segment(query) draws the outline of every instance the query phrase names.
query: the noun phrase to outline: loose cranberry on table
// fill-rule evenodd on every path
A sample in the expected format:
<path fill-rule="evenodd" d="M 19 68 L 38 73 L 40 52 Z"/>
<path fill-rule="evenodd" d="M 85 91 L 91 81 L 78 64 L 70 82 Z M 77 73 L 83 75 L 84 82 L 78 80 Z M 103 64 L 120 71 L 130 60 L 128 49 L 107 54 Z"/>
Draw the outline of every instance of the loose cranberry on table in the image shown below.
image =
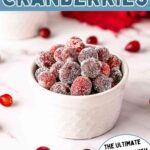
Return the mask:
<path fill-rule="evenodd" d="M 135 53 L 140 51 L 141 46 L 139 41 L 135 40 L 132 41 L 131 41 L 125 46 L 125 50 L 131 52 Z"/>
<path fill-rule="evenodd" d="M 49 28 L 43 27 L 44 28 L 40 28 L 39 31 L 39 35 L 44 38 L 49 38 L 51 34 L 51 32 Z"/>
<path fill-rule="evenodd" d="M 87 44 L 94 44 L 94 45 L 98 44 L 98 40 L 96 36 L 89 36 L 86 41 Z"/>
<path fill-rule="evenodd" d="M 49 150 L 51 149 L 45 146 L 40 146 L 42 147 L 39 147 L 35 150 Z"/>
<path fill-rule="evenodd" d="M 13 100 L 12 96 L 8 94 L 3 94 L 5 95 L 1 95 L 0 98 L 0 103 L 4 106 L 9 107 L 13 104 Z"/>

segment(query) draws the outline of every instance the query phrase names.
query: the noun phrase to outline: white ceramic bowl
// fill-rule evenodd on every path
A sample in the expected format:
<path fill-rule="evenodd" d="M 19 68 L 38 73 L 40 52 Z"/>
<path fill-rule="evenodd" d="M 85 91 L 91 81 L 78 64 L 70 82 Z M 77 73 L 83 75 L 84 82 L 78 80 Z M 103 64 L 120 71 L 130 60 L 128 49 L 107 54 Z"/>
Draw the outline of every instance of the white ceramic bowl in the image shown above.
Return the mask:
<path fill-rule="evenodd" d="M 48 16 L 47 12 L 34 12 L 28 11 L 30 12 L 25 12 L 21 11 L 23 12 L 0 12 L 0 40 L 17 40 L 29 38 L 36 36 L 40 27 L 43 26 L 47 25 L 48 21 Z"/>
<path fill-rule="evenodd" d="M 31 67 L 30 82 L 31 80 L 32 91 L 35 97 L 35 104 L 37 112 L 35 113 L 38 117 L 40 124 L 40 130 L 47 128 L 46 132 L 52 132 L 62 137 L 72 139 L 87 139 L 99 136 L 110 130 L 115 124 L 119 116 L 121 109 L 124 91 L 124 90 L 128 75 L 128 67 L 126 61 L 121 57 L 117 55 L 122 61 L 122 67 L 123 77 L 121 81 L 113 88 L 102 93 L 86 96 L 75 96 L 63 95 L 52 92 L 45 89 L 38 84 L 34 77 L 34 73 L 37 66 L 33 63 Z"/>

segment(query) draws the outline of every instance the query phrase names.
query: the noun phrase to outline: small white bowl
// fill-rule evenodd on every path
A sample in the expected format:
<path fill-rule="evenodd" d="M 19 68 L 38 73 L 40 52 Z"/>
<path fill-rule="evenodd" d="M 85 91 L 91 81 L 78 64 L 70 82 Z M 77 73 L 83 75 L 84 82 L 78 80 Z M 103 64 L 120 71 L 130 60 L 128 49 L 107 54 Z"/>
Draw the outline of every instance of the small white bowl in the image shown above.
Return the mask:
<path fill-rule="evenodd" d="M 97 94 L 85 96 L 77 96 L 63 95 L 52 92 L 45 89 L 39 85 L 35 79 L 34 74 L 36 67 L 35 63 L 32 64 L 31 69 L 30 79 L 33 93 L 35 97 L 35 105 L 37 112 L 35 113 L 38 117 L 40 123 L 40 131 L 46 128 L 46 132 L 52 132 L 62 137 L 72 139 L 87 139 L 99 136 L 110 130 L 115 124 L 119 116 L 121 109 L 123 98 L 124 90 L 128 75 L 128 67 L 126 61 L 121 57 L 117 55 L 122 61 L 122 67 L 123 77 L 121 81 L 114 87 L 104 92 Z"/>

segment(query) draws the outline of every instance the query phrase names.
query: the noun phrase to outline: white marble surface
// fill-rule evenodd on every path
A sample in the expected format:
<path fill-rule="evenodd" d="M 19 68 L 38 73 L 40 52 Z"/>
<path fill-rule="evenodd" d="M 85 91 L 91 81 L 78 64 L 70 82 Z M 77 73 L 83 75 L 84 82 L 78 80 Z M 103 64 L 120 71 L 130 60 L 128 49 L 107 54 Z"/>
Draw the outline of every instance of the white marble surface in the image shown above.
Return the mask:
<path fill-rule="evenodd" d="M 135 25 L 133 29 L 124 30 L 120 34 L 116 36 L 112 32 L 103 30 L 83 24 L 71 19 L 64 19 L 57 13 L 50 13 L 50 21 L 49 25 L 53 33 L 52 37 L 47 40 L 39 38 L 35 38 L 27 40 L 17 41 L 0 41 L 0 54 L 4 61 L 4 62 L 0 64 L 0 94 L 7 93 L 12 94 L 15 100 L 14 106 L 10 108 L 6 108 L 0 105 L 0 150 L 32 150 L 41 145 L 47 145 L 53 150 L 81 150 L 84 148 L 91 148 L 91 150 L 97 150 L 102 143 L 109 138 L 118 134 L 126 134 L 128 133 L 137 135 L 142 137 L 149 141 L 150 141 L 150 106 L 149 102 L 150 96 L 150 27 L 150 21 L 143 21 Z M 23 112 L 28 111 L 28 108 L 34 107 L 31 102 L 33 97 L 30 91 L 30 87 L 27 76 L 31 62 L 33 61 L 35 54 L 42 50 L 48 49 L 53 43 L 63 43 L 66 39 L 73 35 L 79 36 L 85 40 L 88 35 L 96 35 L 99 39 L 100 43 L 121 54 L 125 57 L 128 63 L 130 71 L 129 79 L 126 88 L 122 112 L 116 126 L 110 131 L 104 135 L 90 140 L 71 140 L 63 139 L 50 135 L 42 137 L 37 133 L 34 138 L 25 139 L 20 128 L 20 115 Z M 127 42 L 134 39 L 138 39 L 142 45 L 142 49 L 140 53 L 132 54 L 124 51 L 124 47 Z M 31 123 L 30 122 L 26 122 L 27 126 Z"/>

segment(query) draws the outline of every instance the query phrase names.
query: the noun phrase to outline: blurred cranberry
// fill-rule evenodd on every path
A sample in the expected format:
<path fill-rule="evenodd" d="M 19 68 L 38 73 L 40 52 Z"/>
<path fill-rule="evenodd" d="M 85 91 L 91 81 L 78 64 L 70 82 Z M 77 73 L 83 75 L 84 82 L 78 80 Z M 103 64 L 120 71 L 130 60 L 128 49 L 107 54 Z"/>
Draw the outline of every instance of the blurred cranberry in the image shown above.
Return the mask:
<path fill-rule="evenodd" d="M 40 36 L 44 38 L 49 38 L 51 34 L 51 33 L 50 29 L 49 29 L 45 27 L 41 28 L 40 27 L 39 34 Z"/>
<path fill-rule="evenodd" d="M 13 104 L 13 100 L 12 96 L 8 94 L 3 94 L 5 95 L 0 96 L 0 102 L 3 106 L 8 107 L 9 107 Z"/>
<path fill-rule="evenodd" d="M 135 40 L 132 40 L 134 41 L 130 41 L 125 47 L 125 50 L 131 52 L 135 52 L 133 53 L 140 51 L 141 46 L 139 41 Z"/>
<path fill-rule="evenodd" d="M 94 44 L 94 45 L 98 44 L 98 40 L 96 36 L 89 36 L 86 41 L 87 44 Z"/>
<path fill-rule="evenodd" d="M 51 150 L 49 148 L 45 146 L 42 146 L 36 149 L 37 150 Z"/>

